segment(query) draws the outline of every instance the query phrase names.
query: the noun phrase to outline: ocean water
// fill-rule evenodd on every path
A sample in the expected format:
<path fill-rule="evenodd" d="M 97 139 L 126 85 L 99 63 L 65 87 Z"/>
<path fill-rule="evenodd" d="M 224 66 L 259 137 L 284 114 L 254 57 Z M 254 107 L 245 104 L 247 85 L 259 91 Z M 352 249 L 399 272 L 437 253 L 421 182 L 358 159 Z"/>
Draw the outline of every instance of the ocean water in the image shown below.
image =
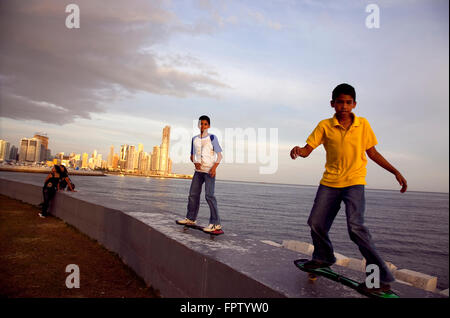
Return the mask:
<path fill-rule="evenodd" d="M 399 268 L 405 268 L 438 277 L 438 289 L 449 289 L 449 193 L 409 192 L 402 194 L 397 191 L 366 189 L 366 201 L 365 224 L 369 229 L 379 252 L 385 260 L 393 263 Z M 318 187 L 295 185 L 267 184 L 216 180 L 216 196 L 224 230 L 259 240 L 270 240 L 280 243 L 284 240 L 299 240 L 311 243 L 310 232 L 307 221 Z M 185 217 L 190 180 L 110 176 L 102 177 L 70 176 L 81 196 L 94 194 L 107 200 L 112 197 L 123 202 L 121 209 L 127 212 L 167 213 L 167 218 L 176 219 Z M 357 247 L 350 239 L 347 230 L 343 203 L 329 234 L 336 251 L 349 257 L 362 258 Z M 41 185 L 45 178 L 44 174 L 0 172 L 0 176 Z M 207 225 L 209 217 L 209 208 L 202 193 L 198 223 Z"/>

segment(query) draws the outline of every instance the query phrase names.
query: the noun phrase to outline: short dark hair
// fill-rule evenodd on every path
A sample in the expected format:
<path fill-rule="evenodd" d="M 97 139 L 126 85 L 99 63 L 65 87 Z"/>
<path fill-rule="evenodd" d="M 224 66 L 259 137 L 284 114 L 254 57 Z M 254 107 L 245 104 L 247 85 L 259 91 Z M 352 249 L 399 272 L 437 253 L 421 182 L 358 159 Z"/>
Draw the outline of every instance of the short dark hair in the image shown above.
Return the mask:
<path fill-rule="evenodd" d="M 342 83 L 335 87 L 332 93 L 332 99 L 333 101 L 342 94 L 349 95 L 353 98 L 354 101 L 356 101 L 356 93 L 354 87 L 346 83 Z"/>
<path fill-rule="evenodd" d="M 210 118 L 208 116 L 204 115 L 200 116 L 199 120 L 202 121 L 200 120 L 205 120 L 209 123 L 207 124 L 210 125 Z"/>

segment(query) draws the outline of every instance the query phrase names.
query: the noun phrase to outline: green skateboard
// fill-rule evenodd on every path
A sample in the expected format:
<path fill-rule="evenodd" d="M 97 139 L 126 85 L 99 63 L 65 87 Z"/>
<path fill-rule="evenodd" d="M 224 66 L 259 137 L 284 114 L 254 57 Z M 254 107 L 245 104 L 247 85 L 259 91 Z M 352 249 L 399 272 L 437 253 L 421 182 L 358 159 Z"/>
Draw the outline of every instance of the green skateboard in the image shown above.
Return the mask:
<path fill-rule="evenodd" d="M 301 270 L 309 274 L 309 279 L 313 281 L 317 280 L 318 277 L 321 276 L 340 283 L 353 289 L 365 296 L 373 298 L 398 298 L 400 297 L 391 290 L 384 292 L 368 292 L 359 288 L 360 283 L 347 277 L 346 277 L 335 272 L 328 267 L 321 268 L 315 269 L 305 269 L 303 264 L 310 260 L 306 259 L 299 259 L 294 261 L 294 264 Z"/>

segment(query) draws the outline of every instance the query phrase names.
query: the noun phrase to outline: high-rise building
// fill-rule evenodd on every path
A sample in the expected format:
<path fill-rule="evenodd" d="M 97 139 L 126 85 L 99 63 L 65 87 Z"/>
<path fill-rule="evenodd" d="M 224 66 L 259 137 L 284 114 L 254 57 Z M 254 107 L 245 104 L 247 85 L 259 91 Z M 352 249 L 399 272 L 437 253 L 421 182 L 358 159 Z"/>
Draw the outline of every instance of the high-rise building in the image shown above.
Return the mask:
<path fill-rule="evenodd" d="M 82 158 L 82 163 L 81 167 L 84 169 L 88 168 L 88 164 L 89 156 L 87 153 L 83 153 Z"/>
<path fill-rule="evenodd" d="M 128 171 L 134 171 L 135 166 L 134 166 L 136 154 L 135 146 L 133 145 L 129 145 L 127 151 L 126 168 L 124 168 Z"/>
<path fill-rule="evenodd" d="M 94 162 L 95 168 L 103 168 L 103 162 L 104 160 L 102 158 L 102 154 L 97 154 L 95 158 L 94 157 Z"/>
<path fill-rule="evenodd" d="M 159 163 L 158 174 L 163 174 L 163 175 L 167 174 L 168 169 L 169 157 L 170 135 L 170 126 L 165 126 L 163 129 L 162 137 L 162 141 L 160 151 L 160 158 Z"/>
<path fill-rule="evenodd" d="M 32 162 L 42 162 L 45 156 L 41 154 L 43 153 L 44 151 L 46 155 L 46 150 L 42 144 L 40 139 L 32 138 L 22 138 L 20 144 L 19 157 L 19 161 Z"/>
<path fill-rule="evenodd" d="M 10 149 L 10 155 L 9 159 L 12 160 L 18 160 L 18 148 L 16 146 L 12 145 Z"/>
<path fill-rule="evenodd" d="M 171 174 L 172 172 L 172 161 L 169 157 L 168 166 L 167 174 Z"/>
<path fill-rule="evenodd" d="M 110 148 L 110 152 L 107 159 L 107 166 L 108 168 L 112 168 L 114 155 L 114 146 L 111 146 Z"/>
<path fill-rule="evenodd" d="M 139 172 L 146 171 L 146 160 L 148 156 L 146 152 L 141 151 L 141 152 L 138 153 L 138 164 L 137 169 Z"/>
<path fill-rule="evenodd" d="M 119 160 L 119 156 L 118 154 L 114 154 L 112 164 L 112 169 L 118 169 Z"/>
<path fill-rule="evenodd" d="M 0 161 L 10 160 L 10 143 L 4 140 L 0 140 Z"/>
<path fill-rule="evenodd" d="M 49 139 L 46 133 L 40 132 L 36 132 L 33 138 L 41 141 L 41 155 L 39 161 L 45 161 L 48 159 L 47 155 L 48 143 Z"/>
<path fill-rule="evenodd" d="M 160 147 L 158 146 L 154 146 L 153 149 L 152 156 L 151 169 L 152 173 L 157 173 L 159 169 L 160 163 Z"/>
<path fill-rule="evenodd" d="M 118 165 L 121 170 L 125 170 L 127 169 L 126 164 L 128 156 L 128 147 L 130 147 L 126 144 L 122 145 L 121 146 L 119 158 Z"/>
<path fill-rule="evenodd" d="M 134 167 L 135 169 L 139 170 L 139 159 L 142 152 L 143 154 L 143 145 L 144 144 L 140 143 L 138 144 L 138 148 L 135 154 L 134 161 Z"/>
<path fill-rule="evenodd" d="M 146 161 L 145 164 L 145 171 L 148 172 L 146 173 L 151 172 L 151 168 L 152 156 L 151 154 L 148 154 L 145 161 Z"/>

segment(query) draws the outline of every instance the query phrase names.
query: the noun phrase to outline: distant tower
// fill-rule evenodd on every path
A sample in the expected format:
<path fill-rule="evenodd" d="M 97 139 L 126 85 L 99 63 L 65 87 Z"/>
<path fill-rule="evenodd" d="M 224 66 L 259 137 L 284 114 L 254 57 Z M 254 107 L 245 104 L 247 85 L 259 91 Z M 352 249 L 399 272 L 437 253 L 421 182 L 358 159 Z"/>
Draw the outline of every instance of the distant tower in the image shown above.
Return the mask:
<path fill-rule="evenodd" d="M 9 159 L 13 160 L 17 160 L 18 148 L 16 146 L 12 145 L 10 149 L 10 155 Z"/>
<path fill-rule="evenodd" d="M 36 132 L 34 135 L 33 139 L 36 139 L 41 141 L 40 150 L 40 158 L 36 161 L 45 161 L 48 159 L 47 156 L 48 143 L 49 139 L 46 133 L 44 132 Z"/>
<path fill-rule="evenodd" d="M 88 163 L 89 157 L 87 153 L 83 153 L 82 158 L 82 168 L 88 168 Z"/>
<path fill-rule="evenodd" d="M 41 153 L 43 149 L 43 147 L 40 139 L 32 138 L 22 138 L 20 143 L 19 156 L 19 161 L 36 162 L 40 162 L 42 158 L 43 157 L 44 157 Z M 46 155 L 46 150 L 45 153 Z"/>
<path fill-rule="evenodd" d="M 128 147 L 130 147 L 126 144 L 122 145 L 121 146 L 119 158 L 118 165 L 122 171 L 126 169 L 126 163 L 128 156 Z"/>
<path fill-rule="evenodd" d="M 10 158 L 10 143 L 4 140 L 0 140 L 0 161 L 9 160 Z"/>
<path fill-rule="evenodd" d="M 160 164 L 160 147 L 158 146 L 154 146 L 153 149 L 151 167 L 151 169 L 153 173 L 158 173 L 159 168 Z"/>
<path fill-rule="evenodd" d="M 119 159 L 119 155 L 118 154 L 114 154 L 112 163 L 112 167 L 114 170 L 118 168 Z"/>
<path fill-rule="evenodd" d="M 134 166 L 136 154 L 135 146 L 134 145 L 130 145 L 129 147 L 128 145 L 126 164 L 126 170 L 133 171 L 135 166 Z"/>
<path fill-rule="evenodd" d="M 112 168 L 113 164 L 114 154 L 114 147 L 113 144 L 110 148 L 110 152 L 107 159 L 108 159 L 107 166 L 108 168 Z"/>
<path fill-rule="evenodd" d="M 159 170 L 159 174 L 163 174 L 163 175 L 167 174 L 169 166 L 169 156 L 170 136 L 170 126 L 165 126 L 163 130 L 161 147 L 160 150 Z"/>

